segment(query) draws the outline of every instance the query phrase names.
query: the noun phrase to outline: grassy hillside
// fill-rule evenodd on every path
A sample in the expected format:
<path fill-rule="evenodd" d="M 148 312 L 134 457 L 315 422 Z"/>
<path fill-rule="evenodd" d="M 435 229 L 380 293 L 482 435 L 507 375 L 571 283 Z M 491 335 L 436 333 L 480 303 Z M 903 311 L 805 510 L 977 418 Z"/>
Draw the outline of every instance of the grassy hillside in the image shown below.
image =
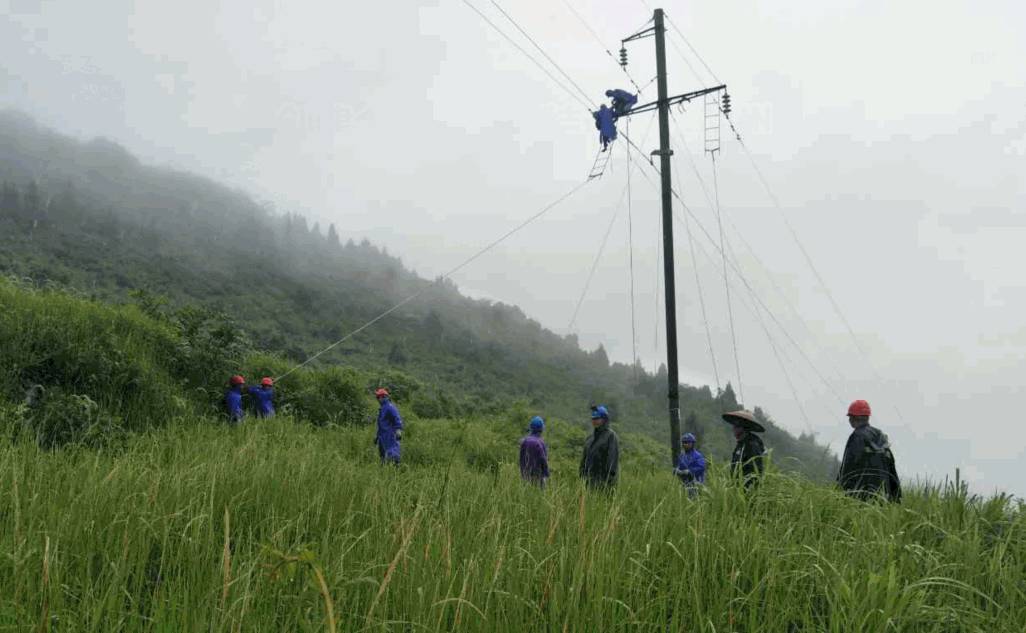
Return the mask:
<path fill-rule="evenodd" d="M 1026 518 L 1007 498 L 975 499 L 956 489 L 909 492 L 902 506 L 867 504 L 844 498 L 835 491 L 774 472 L 751 499 L 714 469 L 705 495 L 690 501 L 672 476 L 635 460 L 625 465 L 622 483 L 612 495 L 583 491 L 575 476 L 574 455 L 557 423 L 553 436 L 554 484 L 543 492 L 521 483 L 509 458 L 485 469 L 464 457 L 493 445 L 512 456 L 516 435 L 504 432 L 503 425 L 413 421 L 406 442 L 432 459 L 395 469 L 374 464 L 370 432 L 349 432 L 279 420 L 236 428 L 192 422 L 132 438 L 120 451 L 42 451 L 26 442 L 0 446 L 0 627 L 28 631 L 500 631 L 607 632 L 831 631 L 836 633 L 1022 631 L 1026 622 Z"/>
<path fill-rule="evenodd" d="M 0 112 L 0 271 L 39 286 L 57 286 L 109 302 L 136 303 L 142 312 L 190 339 L 184 342 L 192 354 L 211 353 L 219 359 L 196 359 L 205 376 L 188 376 L 189 389 L 214 390 L 245 354 L 233 347 L 266 351 L 296 363 L 417 290 L 429 289 L 423 296 L 321 358 L 317 366 L 339 364 L 386 382 L 400 373 L 417 393 L 410 411 L 424 417 L 469 417 L 498 414 L 517 401 L 548 415 L 584 421 L 590 402 L 607 403 L 620 425 L 666 442 L 665 374 L 652 375 L 608 360 L 603 350 L 582 351 L 573 337 L 561 337 L 541 327 L 516 307 L 464 298 L 450 282 L 421 280 L 396 258 L 370 244 L 347 242 L 343 226 L 322 231 L 293 214 L 271 213 L 245 196 L 198 177 L 144 166 L 121 148 L 104 140 L 80 143 L 46 130 L 17 115 Z M 683 417 L 711 454 L 724 458 L 733 443 L 718 414 L 737 406 L 732 389 L 716 395 L 706 386 L 682 386 Z M 836 472 L 837 461 L 810 437 L 792 437 L 759 411 L 769 427 L 767 442 L 781 461 L 813 478 L 827 480 Z"/>

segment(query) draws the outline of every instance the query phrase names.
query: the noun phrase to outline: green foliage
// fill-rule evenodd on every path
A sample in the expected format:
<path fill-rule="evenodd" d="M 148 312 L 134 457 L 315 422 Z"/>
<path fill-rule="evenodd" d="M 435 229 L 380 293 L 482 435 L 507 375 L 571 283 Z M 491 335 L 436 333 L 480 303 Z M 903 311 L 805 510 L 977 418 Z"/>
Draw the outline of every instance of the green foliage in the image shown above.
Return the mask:
<path fill-rule="evenodd" d="M 315 372 L 309 372 L 293 375 L 288 382 L 279 387 L 280 401 L 284 412 L 292 412 L 299 417 L 318 425 L 332 424 L 341 425 L 364 425 L 373 422 L 375 408 L 367 391 L 362 384 L 362 375 L 350 368 L 331 367 Z"/>
<path fill-rule="evenodd" d="M 515 437 L 504 436 L 504 421 L 411 422 L 405 445 L 431 443 L 436 459 L 394 468 L 378 465 L 369 429 L 313 427 L 282 418 L 232 429 L 206 424 L 181 425 L 131 438 L 119 452 L 43 452 L 28 444 L 0 444 L 0 547 L 6 554 L 0 567 L 0 627 L 12 630 L 132 631 L 326 631 L 333 618 L 338 631 L 556 631 L 723 632 L 824 631 L 842 633 L 982 631 L 1020 633 L 1026 620 L 1026 513 L 1009 497 L 976 498 L 953 486 L 909 491 L 903 506 L 859 502 L 800 478 L 772 472 L 757 492 L 745 495 L 714 465 L 707 490 L 690 500 L 667 470 L 652 470 L 633 455 L 616 490 L 603 494 L 584 490 L 576 475 L 576 454 L 563 443 L 582 430 L 552 421 L 553 479 L 544 492 L 520 481 L 515 466 Z"/>
<path fill-rule="evenodd" d="M 125 441 L 126 433 L 122 421 L 104 410 L 87 395 L 61 393 L 60 388 L 55 388 L 36 406 L 23 408 L 19 411 L 21 428 L 16 430 L 12 439 L 16 440 L 21 433 L 26 433 L 42 448 L 56 448 L 71 444 L 79 444 L 92 448 L 108 447 Z"/>
<path fill-rule="evenodd" d="M 60 292 L 32 290 L 0 279 L 0 304 L 6 307 L 0 314 L 0 356 L 5 364 L 0 378 L 0 398 L 12 403 L 21 402 L 29 389 L 38 394 L 39 402 L 29 409 L 23 420 L 46 446 L 93 437 L 103 429 L 138 430 L 159 424 L 186 412 L 168 370 L 175 357 L 176 339 L 173 330 L 144 316 L 133 308 L 113 308 L 77 299 Z"/>

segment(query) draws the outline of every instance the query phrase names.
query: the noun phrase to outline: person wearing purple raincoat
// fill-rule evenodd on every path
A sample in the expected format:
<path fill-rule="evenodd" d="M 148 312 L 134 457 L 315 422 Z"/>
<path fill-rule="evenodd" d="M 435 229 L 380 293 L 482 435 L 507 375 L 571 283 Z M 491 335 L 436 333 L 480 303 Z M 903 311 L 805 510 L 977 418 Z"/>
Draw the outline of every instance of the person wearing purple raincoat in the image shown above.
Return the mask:
<path fill-rule="evenodd" d="M 521 440 L 520 449 L 520 469 L 521 475 L 524 480 L 542 487 L 550 476 L 547 457 L 547 447 L 541 436 L 544 429 L 544 420 L 536 415 L 530 422 L 530 433 Z"/>

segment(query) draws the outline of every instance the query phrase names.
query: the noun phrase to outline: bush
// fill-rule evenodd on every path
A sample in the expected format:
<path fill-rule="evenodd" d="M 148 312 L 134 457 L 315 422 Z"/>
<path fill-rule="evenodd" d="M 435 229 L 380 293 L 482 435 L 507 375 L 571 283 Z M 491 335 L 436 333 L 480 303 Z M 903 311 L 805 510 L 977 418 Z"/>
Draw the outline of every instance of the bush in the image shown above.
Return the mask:
<path fill-rule="evenodd" d="M 40 386 L 47 395 L 34 419 L 47 445 L 78 437 L 87 429 L 93 426 L 140 430 L 162 424 L 183 411 L 184 400 L 174 397 L 178 387 L 169 370 L 176 356 L 177 336 L 170 328 L 147 317 L 134 307 L 109 307 L 54 291 L 41 291 L 18 286 L 8 281 L 0 281 L 0 303 L 6 307 L 0 314 L 0 355 L 7 368 L 0 376 L 0 396 L 12 403 L 22 402 L 27 389 Z"/>
<path fill-rule="evenodd" d="M 20 427 L 16 432 L 28 434 L 41 448 L 51 449 L 70 444 L 80 444 L 93 449 L 122 443 L 127 436 L 121 419 L 109 413 L 87 395 L 66 393 L 56 389 L 48 392 L 33 406 L 24 405 L 18 408 Z"/>
<path fill-rule="evenodd" d="M 275 388 L 279 408 L 285 413 L 290 413 L 320 426 L 331 424 L 340 425 L 359 425 L 371 423 L 374 419 L 372 402 L 360 374 L 351 368 L 331 367 L 312 372 L 298 370 Z"/>

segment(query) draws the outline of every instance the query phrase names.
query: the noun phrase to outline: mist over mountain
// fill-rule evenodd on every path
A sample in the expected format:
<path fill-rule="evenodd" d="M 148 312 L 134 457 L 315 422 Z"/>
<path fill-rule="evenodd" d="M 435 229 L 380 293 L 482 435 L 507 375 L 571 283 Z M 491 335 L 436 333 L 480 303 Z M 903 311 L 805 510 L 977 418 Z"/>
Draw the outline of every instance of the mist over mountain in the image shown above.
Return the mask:
<path fill-rule="evenodd" d="M 516 306 L 465 297 L 450 280 L 424 280 L 381 246 L 347 239 L 345 226 L 311 224 L 305 217 L 256 203 L 246 192 L 232 190 L 200 176 L 145 165 L 115 143 L 101 139 L 80 142 L 37 125 L 23 113 L 0 113 L 0 272 L 74 290 L 112 303 L 166 296 L 173 305 L 195 305 L 227 315 L 258 349 L 278 354 L 297 363 L 357 329 L 415 292 L 421 295 L 317 359 L 317 365 L 340 364 L 372 371 L 402 370 L 422 381 L 426 395 L 415 404 L 423 417 L 461 417 L 500 411 L 517 402 L 543 415 L 585 421 L 591 402 L 609 405 L 616 425 L 666 441 L 665 370 L 652 374 L 639 367 L 610 362 L 603 348 L 582 351 L 573 335 L 560 336 L 546 329 Z M 682 417 L 711 455 L 726 459 L 733 441 L 718 414 L 739 406 L 731 386 L 716 394 L 707 386 L 682 386 Z M 759 408 L 756 413 L 769 424 L 766 440 L 780 463 L 822 480 L 833 476 L 837 460 L 809 435 L 794 437 L 773 424 L 770 416 Z"/>

